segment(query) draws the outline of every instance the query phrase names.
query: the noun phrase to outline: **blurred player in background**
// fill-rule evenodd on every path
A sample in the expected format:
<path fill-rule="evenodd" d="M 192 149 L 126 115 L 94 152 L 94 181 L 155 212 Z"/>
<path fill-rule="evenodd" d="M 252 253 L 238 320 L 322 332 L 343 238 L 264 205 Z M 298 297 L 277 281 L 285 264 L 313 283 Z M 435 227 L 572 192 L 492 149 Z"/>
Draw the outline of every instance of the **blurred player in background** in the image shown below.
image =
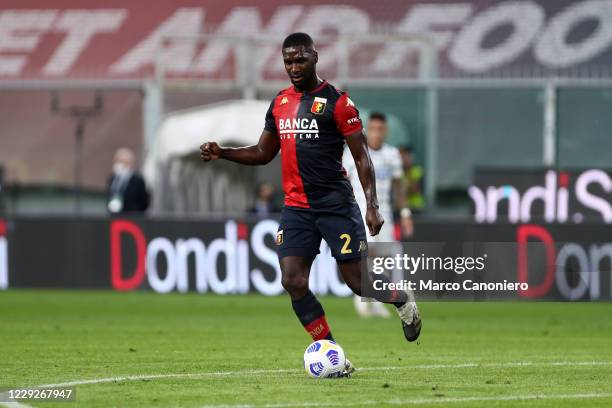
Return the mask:
<path fill-rule="evenodd" d="M 133 151 L 128 148 L 119 148 L 114 155 L 114 161 L 112 169 L 112 174 L 109 179 L 107 192 L 108 200 L 108 208 L 109 212 L 114 214 L 123 213 L 144 213 L 148 207 L 150 202 L 150 196 L 143 177 L 135 170 L 135 156 Z"/>
<path fill-rule="evenodd" d="M 285 201 L 276 241 L 283 286 L 290 295 L 293 309 L 301 324 L 314 340 L 334 340 L 322 306 L 309 287 L 310 268 L 319 250 L 321 239 L 326 239 L 344 280 L 356 295 L 372 288 L 362 275 L 367 255 L 367 243 L 366 232 L 359 208 L 355 201 L 353 190 L 342 166 L 343 148 L 347 144 L 355 162 L 366 200 L 365 219 L 370 235 L 377 235 L 384 223 L 379 211 L 374 172 L 358 112 L 348 95 L 317 76 L 316 69 L 318 55 L 311 37 L 304 33 L 293 33 L 285 39 L 282 46 L 283 61 L 292 86 L 280 91 L 273 100 L 266 115 L 264 129 L 257 145 L 237 148 L 223 148 L 213 141 L 201 145 L 201 156 L 204 161 L 224 159 L 247 165 L 261 165 L 269 163 L 281 149 L 282 161 L 282 182 L 285 195 Z M 407 292 L 396 290 L 387 290 L 369 295 L 395 306 L 402 322 L 404 335 L 408 341 L 415 341 L 420 334 L 421 322 L 416 304 L 410 300 Z M 352 372 L 353 368 L 348 359 L 345 374 Z"/>
<path fill-rule="evenodd" d="M 377 112 L 372 112 L 369 117 L 366 131 L 367 143 L 376 177 L 376 185 L 379 198 L 379 210 L 384 219 L 388 221 L 383 225 L 378 235 L 368 237 L 368 242 L 391 243 L 396 241 L 394 236 L 392 194 L 395 198 L 396 206 L 399 210 L 401 232 L 403 237 L 410 237 L 413 232 L 411 213 L 406 204 L 405 182 L 403 178 L 404 173 L 402 165 L 402 158 L 399 150 L 385 142 L 388 133 L 387 120 L 384 114 Z M 349 151 L 345 149 L 343 163 L 355 192 L 355 197 L 363 215 L 365 214 L 366 202 L 355 163 Z M 376 316 L 381 317 L 389 317 L 390 313 L 382 303 L 370 299 L 366 300 L 358 296 L 354 297 L 356 312 L 362 317 Z M 389 244 L 388 244 L 390 253 L 398 250 Z M 394 255 L 392 253 L 378 255 Z"/>
<path fill-rule="evenodd" d="M 425 200 L 422 191 L 424 179 L 424 172 L 423 167 L 414 163 L 414 152 L 412 146 L 407 145 L 400 148 L 400 152 L 402 157 L 404 174 L 403 177 L 406 186 L 405 193 L 407 203 L 411 210 L 416 213 L 423 211 L 425 206 Z"/>

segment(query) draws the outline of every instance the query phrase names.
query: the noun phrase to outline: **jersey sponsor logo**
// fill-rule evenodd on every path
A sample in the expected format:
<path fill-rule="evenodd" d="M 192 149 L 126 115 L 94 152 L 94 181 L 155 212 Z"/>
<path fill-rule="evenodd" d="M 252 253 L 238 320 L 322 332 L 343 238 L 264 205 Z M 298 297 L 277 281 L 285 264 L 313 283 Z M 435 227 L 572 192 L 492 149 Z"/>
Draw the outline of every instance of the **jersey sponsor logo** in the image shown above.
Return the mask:
<path fill-rule="evenodd" d="M 319 127 L 316 119 L 306 118 L 289 118 L 285 119 L 281 118 L 278 125 L 281 140 L 288 139 L 293 139 L 297 138 L 302 139 L 319 139 Z"/>
<path fill-rule="evenodd" d="M 348 125 L 350 125 L 354 123 L 360 122 L 360 118 L 357 116 L 352 118 L 351 118 L 346 121 Z"/>
<path fill-rule="evenodd" d="M 320 115 L 324 113 L 326 105 L 327 100 L 328 99 L 319 97 L 315 97 L 313 103 L 311 107 L 311 112 L 314 114 Z"/>
<path fill-rule="evenodd" d="M 288 103 L 288 99 L 287 97 L 283 97 L 280 103 L 280 105 L 284 105 L 284 104 Z"/>

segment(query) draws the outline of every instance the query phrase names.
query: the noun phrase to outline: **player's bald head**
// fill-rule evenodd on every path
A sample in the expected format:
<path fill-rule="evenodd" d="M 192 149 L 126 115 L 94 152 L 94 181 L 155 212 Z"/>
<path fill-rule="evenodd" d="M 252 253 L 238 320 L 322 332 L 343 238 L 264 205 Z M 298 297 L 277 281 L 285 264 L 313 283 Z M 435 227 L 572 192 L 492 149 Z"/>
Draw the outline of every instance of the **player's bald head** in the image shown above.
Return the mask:
<path fill-rule="evenodd" d="M 298 32 L 288 35 L 284 40 L 282 46 L 283 50 L 290 48 L 294 48 L 303 47 L 306 49 L 314 51 L 315 50 L 314 43 L 313 39 L 307 34 L 302 32 Z"/>

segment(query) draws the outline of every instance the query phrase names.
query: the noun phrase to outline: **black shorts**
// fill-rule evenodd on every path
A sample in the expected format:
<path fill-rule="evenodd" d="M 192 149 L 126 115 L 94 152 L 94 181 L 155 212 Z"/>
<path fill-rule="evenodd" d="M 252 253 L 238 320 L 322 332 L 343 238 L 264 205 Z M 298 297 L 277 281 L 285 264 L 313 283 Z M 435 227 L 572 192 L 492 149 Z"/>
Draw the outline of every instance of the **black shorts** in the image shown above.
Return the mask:
<path fill-rule="evenodd" d="M 307 209 L 284 206 L 282 213 L 276 241 L 278 257 L 293 256 L 315 257 L 319 252 L 322 237 L 330 247 L 333 257 L 338 261 L 345 261 L 357 259 L 367 256 L 367 240 L 365 228 L 359 208 L 355 201 L 323 209 Z"/>

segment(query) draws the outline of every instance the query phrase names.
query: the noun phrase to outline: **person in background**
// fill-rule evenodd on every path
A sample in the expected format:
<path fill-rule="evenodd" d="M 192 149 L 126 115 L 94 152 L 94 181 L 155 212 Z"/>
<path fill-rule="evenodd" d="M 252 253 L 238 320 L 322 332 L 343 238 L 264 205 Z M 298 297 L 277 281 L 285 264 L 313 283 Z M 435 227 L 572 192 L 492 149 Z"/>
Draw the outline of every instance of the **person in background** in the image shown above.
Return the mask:
<path fill-rule="evenodd" d="M 255 214 L 260 217 L 265 217 L 271 214 L 280 212 L 278 208 L 274 205 L 274 187 L 269 183 L 264 182 L 257 185 L 255 201 L 253 206 L 248 212 Z"/>
<path fill-rule="evenodd" d="M 402 160 L 399 150 L 385 142 L 388 132 L 387 119 L 383 113 L 372 112 L 369 117 L 366 130 L 367 145 L 375 172 L 377 190 L 379 198 L 380 212 L 384 219 L 389 221 L 384 223 L 378 236 L 368 236 L 368 242 L 385 243 L 385 246 L 378 246 L 390 250 L 391 243 L 395 242 L 393 223 L 393 201 L 400 214 L 399 223 L 402 237 L 410 237 L 413 232 L 411 213 L 405 202 L 406 195 L 403 177 Z M 374 316 L 379 317 L 389 317 L 390 313 L 383 304 L 372 299 L 366 301 L 355 295 L 355 308 L 359 316 L 364 317 Z M 357 202 L 364 214 L 366 205 L 355 164 L 350 154 L 345 151 L 343 163 L 354 190 Z"/>
<path fill-rule="evenodd" d="M 146 188 L 145 182 L 142 176 L 135 171 L 135 156 L 132 150 L 128 148 L 120 148 L 115 152 L 112 170 L 112 174 L 109 178 L 108 185 L 108 209 L 111 214 L 130 213 L 144 213 L 149 206 L 150 196 Z"/>
<path fill-rule="evenodd" d="M 412 146 L 407 145 L 400 148 L 402 158 L 404 175 L 403 176 L 406 187 L 406 198 L 408 207 L 414 212 L 420 212 L 424 210 L 425 202 L 422 191 L 423 185 L 424 172 L 422 166 L 414 164 L 414 152 Z"/>

